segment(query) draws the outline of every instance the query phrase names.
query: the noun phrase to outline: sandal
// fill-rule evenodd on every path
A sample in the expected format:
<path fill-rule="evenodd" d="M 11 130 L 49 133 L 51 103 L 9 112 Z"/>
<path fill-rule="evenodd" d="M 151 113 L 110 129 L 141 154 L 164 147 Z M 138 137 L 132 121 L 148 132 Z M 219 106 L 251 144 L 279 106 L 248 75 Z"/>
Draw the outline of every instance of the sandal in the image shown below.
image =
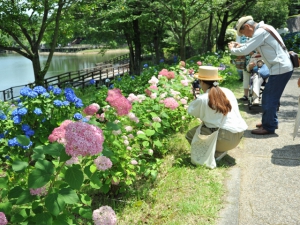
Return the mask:
<path fill-rule="evenodd" d="M 248 97 L 244 95 L 243 97 L 238 100 L 247 101 L 248 101 Z"/>

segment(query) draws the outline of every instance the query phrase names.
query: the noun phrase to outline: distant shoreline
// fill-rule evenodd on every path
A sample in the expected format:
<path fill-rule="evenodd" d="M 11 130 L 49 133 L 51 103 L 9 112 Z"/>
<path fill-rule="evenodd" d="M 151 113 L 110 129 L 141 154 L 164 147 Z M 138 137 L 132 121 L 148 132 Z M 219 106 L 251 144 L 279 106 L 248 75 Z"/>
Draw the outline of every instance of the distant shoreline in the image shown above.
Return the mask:
<path fill-rule="evenodd" d="M 95 49 L 91 50 L 87 50 L 75 52 L 68 52 L 70 53 L 64 52 L 54 52 L 54 55 L 76 55 L 93 54 L 102 54 L 103 49 Z M 104 52 L 104 54 L 107 54 L 120 53 L 124 52 L 124 54 L 129 53 L 129 50 L 127 49 L 109 49 Z M 39 52 L 39 55 L 49 55 L 49 52 Z"/>

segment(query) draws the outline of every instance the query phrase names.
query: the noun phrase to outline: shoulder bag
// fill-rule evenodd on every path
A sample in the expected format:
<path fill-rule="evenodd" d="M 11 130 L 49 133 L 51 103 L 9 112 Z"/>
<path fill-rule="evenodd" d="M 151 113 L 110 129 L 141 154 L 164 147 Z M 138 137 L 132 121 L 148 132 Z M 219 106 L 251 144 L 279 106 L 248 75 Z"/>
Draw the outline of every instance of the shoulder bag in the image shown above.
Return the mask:
<path fill-rule="evenodd" d="M 204 165 L 212 169 L 216 167 L 215 153 L 217 140 L 218 136 L 219 130 L 222 125 L 224 121 L 224 115 L 220 126 L 216 131 L 209 135 L 202 135 L 201 132 L 201 128 L 203 123 L 198 127 L 191 143 L 191 160 L 192 164 L 197 165 Z"/>
<path fill-rule="evenodd" d="M 289 51 L 290 60 L 291 60 L 293 67 L 299 67 L 299 59 L 298 54 L 292 51 Z M 282 43 L 274 33 L 269 28 L 265 26 L 260 26 L 267 31 L 274 37 L 284 50 L 287 50 L 286 46 Z"/>

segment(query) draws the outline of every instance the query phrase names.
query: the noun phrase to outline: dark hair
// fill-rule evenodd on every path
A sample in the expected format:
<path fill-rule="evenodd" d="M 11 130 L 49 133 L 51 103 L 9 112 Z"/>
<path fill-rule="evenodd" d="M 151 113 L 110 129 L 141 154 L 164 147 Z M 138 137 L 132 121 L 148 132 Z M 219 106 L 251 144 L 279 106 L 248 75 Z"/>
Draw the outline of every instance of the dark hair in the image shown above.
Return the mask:
<path fill-rule="evenodd" d="M 212 109 L 217 111 L 215 112 L 219 112 L 223 114 L 224 115 L 226 115 L 231 111 L 232 107 L 229 100 L 228 100 L 226 96 L 219 86 L 215 86 L 212 84 L 216 81 L 205 81 L 201 80 L 205 83 L 209 85 L 209 88 L 210 90 L 208 95 L 209 99 L 208 106 Z"/>

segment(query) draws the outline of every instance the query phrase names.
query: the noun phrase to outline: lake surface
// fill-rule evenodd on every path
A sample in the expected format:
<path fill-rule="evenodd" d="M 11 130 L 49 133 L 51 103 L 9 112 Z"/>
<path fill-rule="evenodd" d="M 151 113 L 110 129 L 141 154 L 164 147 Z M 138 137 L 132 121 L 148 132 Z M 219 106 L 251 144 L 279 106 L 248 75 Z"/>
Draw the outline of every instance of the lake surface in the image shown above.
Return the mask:
<path fill-rule="evenodd" d="M 29 83 L 34 82 L 34 76 L 32 64 L 30 60 L 16 53 L 5 53 L 0 55 L 0 91 L 4 90 L 13 86 L 24 85 Z M 107 52 L 104 56 L 101 54 L 82 54 L 78 55 L 72 54 L 58 55 L 54 55 L 52 59 L 51 64 L 45 78 L 53 76 L 72 71 L 76 71 L 87 68 L 91 68 L 95 66 L 95 63 L 103 62 L 111 59 L 118 56 L 126 54 L 126 52 L 122 51 L 116 51 L 114 52 Z M 47 55 L 40 55 L 40 61 L 42 66 L 44 65 L 47 59 Z"/>

